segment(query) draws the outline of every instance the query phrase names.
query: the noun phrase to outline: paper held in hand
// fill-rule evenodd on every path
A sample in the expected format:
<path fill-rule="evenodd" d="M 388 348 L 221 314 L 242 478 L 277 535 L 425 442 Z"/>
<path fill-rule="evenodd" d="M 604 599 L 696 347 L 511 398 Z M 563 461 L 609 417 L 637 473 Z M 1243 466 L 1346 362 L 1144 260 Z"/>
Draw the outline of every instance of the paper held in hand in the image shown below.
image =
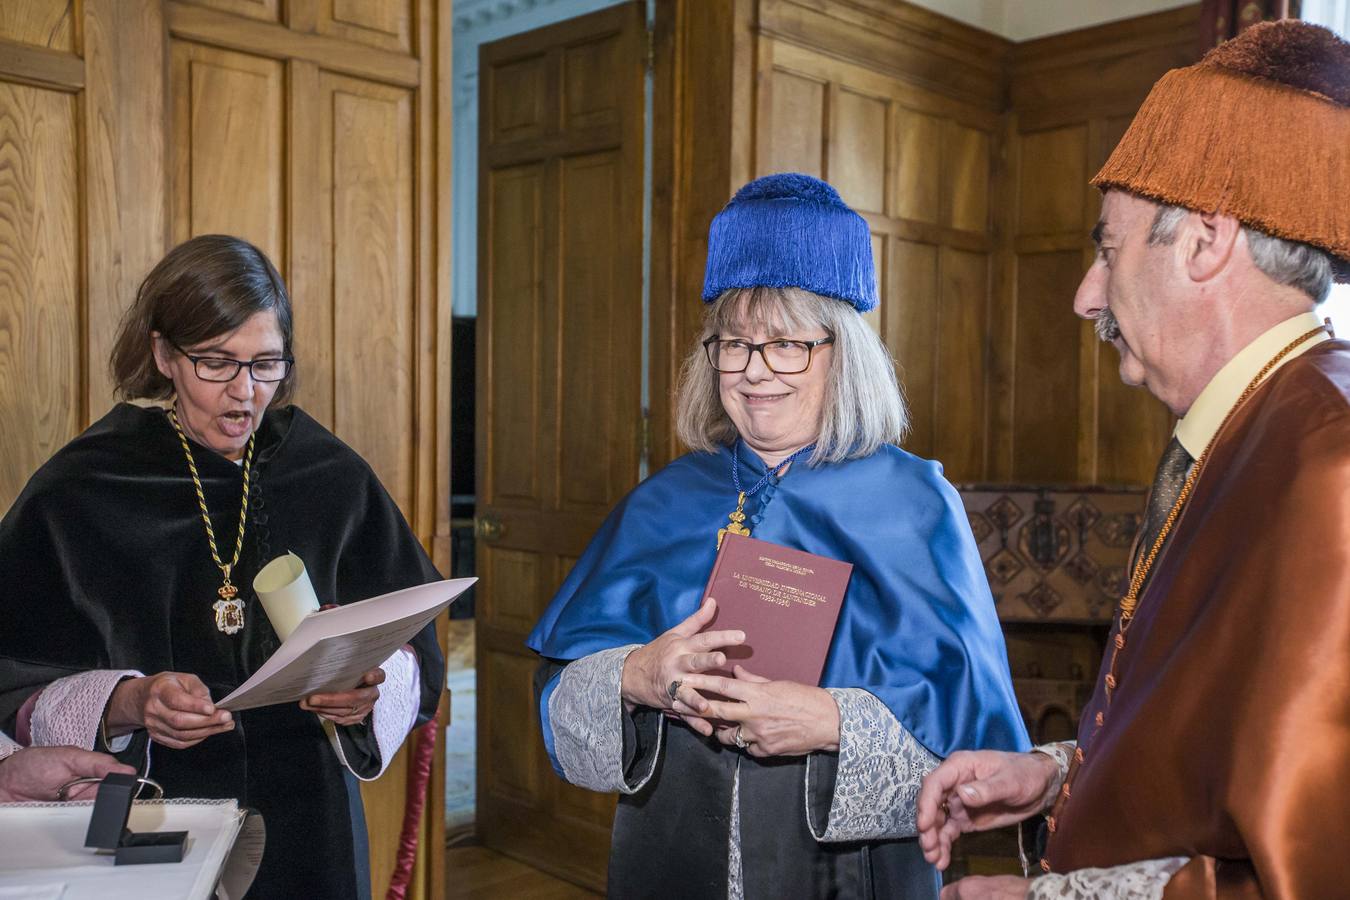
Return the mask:
<path fill-rule="evenodd" d="M 356 686 L 364 673 L 379 666 L 474 583 L 476 578 L 461 578 L 425 584 L 338 607 L 308 613 L 295 624 L 276 652 L 240 687 L 214 704 L 219 708 L 235 711 L 281 703 L 295 702 L 313 693 L 350 690 Z M 309 580 L 298 558 L 290 557 L 295 563 L 287 563 L 297 579 Z M 292 588 L 294 592 L 303 595 L 305 591 Z"/>
<path fill-rule="evenodd" d="M 713 670 L 714 674 L 732 676 L 732 667 L 738 663 L 752 673 L 773 680 L 789 680 L 813 686 L 819 685 L 853 565 L 749 537 L 728 534 L 719 551 L 704 596 L 717 600 L 717 614 L 704 631 L 737 629 L 746 632 L 746 644 L 723 649 L 729 661 L 726 670 Z"/>

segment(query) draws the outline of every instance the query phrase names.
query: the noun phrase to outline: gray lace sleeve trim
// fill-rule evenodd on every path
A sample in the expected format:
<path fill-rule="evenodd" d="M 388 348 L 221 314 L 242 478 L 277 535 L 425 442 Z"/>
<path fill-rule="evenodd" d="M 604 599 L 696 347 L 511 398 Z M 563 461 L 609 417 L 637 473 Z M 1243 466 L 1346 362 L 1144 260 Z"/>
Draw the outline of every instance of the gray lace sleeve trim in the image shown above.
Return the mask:
<path fill-rule="evenodd" d="M 833 793 L 826 822 L 815 821 L 810 800 L 819 765 L 815 754 L 808 758 L 806 775 L 807 821 L 817 841 L 836 842 L 912 837 L 916 834 L 916 801 L 923 777 L 941 762 L 902 726 L 888 708 L 874 695 L 862 689 L 828 689 L 840 710 L 840 746 Z"/>
<path fill-rule="evenodd" d="M 1042 811 L 1048 810 L 1056 799 L 1067 776 L 1073 755 L 1077 747 L 1077 741 L 1065 741 L 1040 745 L 1033 748 L 1032 752 L 1040 753 L 1050 757 L 1056 764 L 1058 771 L 1057 776 L 1047 788 L 1042 805 Z"/>
<path fill-rule="evenodd" d="M 1142 861 L 1108 868 L 1087 868 L 1064 874 L 1049 874 L 1033 879 L 1027 895 L 1028 900 L 1161 900 L 1166 886 L 1172 875 L 1189 861 L 1185 856 Z"/>
<path fill-rule="evenodd" d="M 624 719 L 626 715 L 621 696 L 622 668 L 627 655 L 640 646 L 635 644 L 596 652 L 573 662 L 565 667 L 548 702 L 549 721 L 553 732 L 555 755 L 568 781 L 583 788 L 603 792 L 635 793 L 648 782 L 659 759 L 662 729 L 657 729 L 656 748 L 639 772 L 625 776 L 624 749 Z"/>

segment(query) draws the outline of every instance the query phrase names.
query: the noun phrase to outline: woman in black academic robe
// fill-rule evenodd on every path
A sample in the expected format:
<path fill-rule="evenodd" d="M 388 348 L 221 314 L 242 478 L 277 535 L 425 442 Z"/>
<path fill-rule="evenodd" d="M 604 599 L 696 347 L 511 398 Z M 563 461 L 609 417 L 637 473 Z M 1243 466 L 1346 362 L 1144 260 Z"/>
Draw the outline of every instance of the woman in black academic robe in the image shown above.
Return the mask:
<path fill-rule="evenodd" d="M 235 238 L 205 235 L 177 247 L 148 275 L 122 325 L 113 359 L 114 375 L 124 398 L 173 400 L 167 409 L 122 403 L 53 456 L 35 475 L 0 524 L 0 728 L 34 743 L 66 743 L 115 752 L 124 760 L 148 766 L 169 797 L 233 798 L 264 813 L 267 846 L 250 897 L 368 897 L 368 860 L 358 780 L 379 775 L 412 725 L 435 715 L 444 663 L 430 626 L 353 690 L 231 714 L 209 704 L 249 678 L 280 643 L 250 585 L 261 566 L 289 550 L 302 558 L 321 602 L 347 603 L 440 578 L 398 509 L 364 460 L 306 413 L 285 403 L 293 386 L 290 303 L 280 277 L 259 250 Z M 321 719 L 334 723 L 337 745 L 328 742 Z"/>

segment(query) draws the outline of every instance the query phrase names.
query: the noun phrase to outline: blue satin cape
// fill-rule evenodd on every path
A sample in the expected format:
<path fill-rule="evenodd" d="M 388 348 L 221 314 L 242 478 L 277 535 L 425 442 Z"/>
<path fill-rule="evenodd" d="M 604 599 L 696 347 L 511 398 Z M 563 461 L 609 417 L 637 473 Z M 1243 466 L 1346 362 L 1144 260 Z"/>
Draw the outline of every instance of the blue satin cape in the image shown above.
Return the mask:
<path fill-rule="evenodd" d="M 773 478 L 745 502 L 753 537 L 851 563 L 855 566 L 822 677 L 822 687 L 861 687 L 878 697 L 919 741 L 941 758 L 958 749 L 1027 750 L 1029 743 L 1012 688 L 1004 641 L 983 569 L 959 496 L 942 476 L 940 465 L 888 445 L 866 458 L 812 467 L 798 461 L 781 479 Z M 714 453 L 688 453 L 639 485 L 611 512 L 529 636 L 526 644 L 544 657 L 566 663 L 603 649 L 651 640 L 695 612 L 716 557 L 716 533 L 736 504 L 731 479 L 732 451 L 729 446 Z M 741 484 L 748 489 L 766 473 L 764 463 L 743 444 L 739 451 Z M 545 742 L 553 758 L 547 703 L 556 679 L 541 696 Z"/>

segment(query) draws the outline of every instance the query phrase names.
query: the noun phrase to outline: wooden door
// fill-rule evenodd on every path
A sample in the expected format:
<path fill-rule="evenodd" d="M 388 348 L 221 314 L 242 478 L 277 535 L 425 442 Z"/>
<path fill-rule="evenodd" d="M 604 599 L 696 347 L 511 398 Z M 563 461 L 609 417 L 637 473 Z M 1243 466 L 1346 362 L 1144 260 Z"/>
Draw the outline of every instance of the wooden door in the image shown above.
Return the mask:
<path fill-rule="evenodd" d="M 484 843 L 578 882 L 602 886 L 614 798 L 570 787 L 554 775 L 543 748 L 531 685 L 537 659 L 522 642 L 609 509 L 637 482 L 640 453 L 644 20 L 642 3 L 630 3 L 483 46 L 481 53 L 479 261 L 478 546 L 478 826 Z"/>

